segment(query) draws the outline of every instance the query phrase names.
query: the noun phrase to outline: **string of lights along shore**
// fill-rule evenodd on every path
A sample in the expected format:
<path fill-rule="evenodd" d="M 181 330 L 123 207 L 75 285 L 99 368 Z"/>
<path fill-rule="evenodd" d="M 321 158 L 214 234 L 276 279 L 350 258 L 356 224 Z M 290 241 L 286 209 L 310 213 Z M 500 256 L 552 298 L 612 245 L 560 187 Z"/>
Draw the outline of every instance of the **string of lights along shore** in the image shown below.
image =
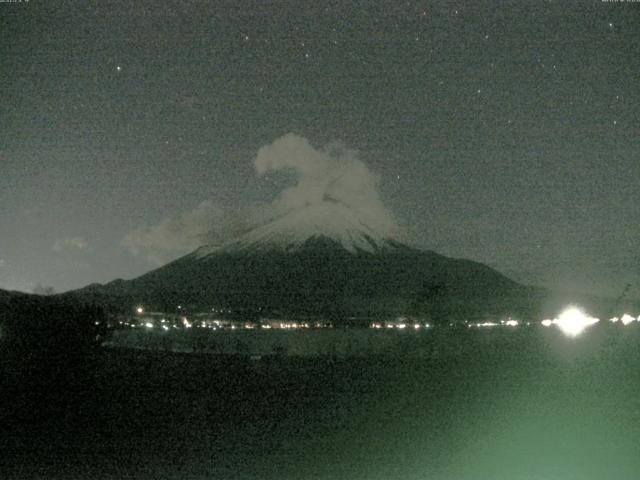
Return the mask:
<path fill-rule="evenodd" d="M 110 328 L 124 327 L 131 328 L 159 329 L 165 331 L 199 328 L 224 331 L 241 329 L 250 330 L 263 330 L 280 329 L 284 330 L 333 328 L 333 324 L 329 322 L 302 320 L 272 319 L 263 319 L 259 322 L 251 321 L 239 321 L 223 317 L 226 311 L 213 308 L 211 312 L 191 314 L 183 311 L 176 315 L 159 312 L 147 312 L 141 305 L 135 308 L 135 315 L 122 317 L 117 321 L 111 320 Z M 575 306 L 569 306 L 560 313 L 557 318 L 543 320 L 539 322 L 521 321 L 512 318 L 496 321 L 450 323 L 444 328 L 479 328 L 504 327 L 508 328 L 540 326 L 545 327 L 557 326 L 568 337 L 576 337 L 583 333 L 587 328 L 600 322 L 599 318 L 591 317 L 580 308 Z M 435 326 L 429 323 L 421 323 L 414 318 L 400 316 L 390 320 L 369 322 L 366 326 L 371 329 L 427 331 Z M 626 326 L 640 322 L 640 314 L 638 317 L 625 313 L 619 317 L 608 318 L 608 323 Z"/>

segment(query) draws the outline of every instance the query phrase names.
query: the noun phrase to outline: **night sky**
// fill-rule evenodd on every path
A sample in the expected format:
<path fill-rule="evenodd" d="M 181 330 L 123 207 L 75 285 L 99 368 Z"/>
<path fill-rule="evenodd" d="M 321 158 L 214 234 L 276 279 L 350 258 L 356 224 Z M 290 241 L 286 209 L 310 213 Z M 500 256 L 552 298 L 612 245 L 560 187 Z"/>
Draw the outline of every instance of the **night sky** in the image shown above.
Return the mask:
<path fill-rule="evenodd" d="M 32 0 L 20 3 L 0 3 L 0 288 L 31 291 L 38 286 L 62 290 L 139 275 L 191 250 L 203 241 L 219 242 L 240 231 L 296 179 L 292 172 L 280 171 L 258 176 L 254 163 L 258 150 L 292 131 L 319 149 L 340 141 L 378 176 L 378 192 L 409 244 L 486 263 L 520 282 L 617 295 L 630 283 L 634 297 L 640 295 L 640 3 L 587 1 L 350 2 L 252 1 L 206 2 L 185 0 L 93 1 Z"/>

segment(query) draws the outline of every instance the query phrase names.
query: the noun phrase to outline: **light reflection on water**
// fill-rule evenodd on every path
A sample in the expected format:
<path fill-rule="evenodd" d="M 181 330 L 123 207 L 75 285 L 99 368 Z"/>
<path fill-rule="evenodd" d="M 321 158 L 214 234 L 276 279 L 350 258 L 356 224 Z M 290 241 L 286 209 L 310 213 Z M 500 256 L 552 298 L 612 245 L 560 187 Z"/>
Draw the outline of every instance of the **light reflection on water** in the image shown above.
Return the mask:
<path fill-rule="evenodd" d="M 416 383 L 410 387 L 395 385 L 404 394 L 389 400 L 406 407 L 403 414 L 393 413 L 388 406 L 379 405 L 373 414 L 379 421 L 363 433 L 365 437 L 378 438 L 369 442 L 376 456 L 370 461 L 382 472 L 358 478 L 418 478 L 486 480 L 549 479 L 633 479 L 640 465 L 638 441 L 640 430 L 640 375 L 633 365 L 640 361 L 637 332 L 626 331 L 608 332 L 600 330 L 588 333 L 593 337 L 581 349 L 575 341 L 555 334 L 520 338 L 524 353 L 519 355 L 508 343 L 495 338 L 494 348 L 506 347 L 504 354 L 478 349 L 475 355 L 457 365 L 442 366 L 416 375 Z"/>
<path fill-rule="evenodd" d="M 273 432 L 276 456 L 266 455 L 264 461 L 280 466 L 278 478 L 431 479 L 495 480 L 544 479 L 632 479 L 640 467 L 637 442 L 640 426 L 640 376 L 633 365 L 639 361 L 637 332 L 593 330 L 578 339 L 567 338 L 558 331 L 496 329 L 472 331 L 462 337 L 458 333 L 439 337 L 440 342 L 464 342 L 468 344 L 461 355 L 453 349 L 446 350 L 453 356 L 422 360 L 383 359 L 347 361 L 328 378 L 329 400 L 316 405 L 311 400 L 309 412 L 291 410 Z M 292 384 L 303 381 L 293 374 Z M 256 469 L 264 468 L 259 461 Z"/>
<path fill-rule="evenodd" d="M 569 338 L 556 328 L 450 328 L 395 331 L 366 329 L 366 346 L 371 338 L 396 338 L 402 341 L 382 355 L 338 358 L 293 356 L 255 360 L 207 355 L 180 355 L 134 350 L 105 350 L 91 393 L 83 391 L 77 412 L 61 412 L 55 429 L 38 440 L 33 432 L 25 433 L 24 446 L 37 442 L 32 451 L 13 449 L 13 455 L 24 455 L 26 465 L 18 477 L 33 468 L 32 478 L 64 478 L 315 479 L 432 479 L 436 480 L 635 479 L 640 468 L 640 329 L 602 322 L 575 338 Z M 426 356 L 410 356 L 415 345 L 437 354 Z M 56 465 L 57 470 L 37 475 L 39 465 Z M 311 332 L 324 338 L 339 334 L 334 330 Z M 282 331 L 281 337 L 294 338 L 298 333 Z M 44 458 L 33 459 L 33 451 L 43 452 Z M 227 335 L 239 338 L 239 331 Z"/>

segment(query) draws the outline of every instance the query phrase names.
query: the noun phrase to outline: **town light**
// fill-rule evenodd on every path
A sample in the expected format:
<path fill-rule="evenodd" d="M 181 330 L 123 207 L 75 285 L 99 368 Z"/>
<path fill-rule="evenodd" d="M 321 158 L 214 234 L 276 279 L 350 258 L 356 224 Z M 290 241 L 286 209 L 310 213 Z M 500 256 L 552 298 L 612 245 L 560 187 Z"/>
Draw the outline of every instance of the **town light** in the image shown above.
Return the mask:
<path fill-rule="evenodd" d="M 636 319 L 630 315 L 628 314 L 624 314 L 620 319 L 620 320 L 625 326 L 632 322 L 636 321 Z"/>
<path fill-rule="evenodd" d="M 599 322 L 599 319 L 590 317 L 576 307 L 569 307 L 561 313 L 559 317 L 553 321 L 567 336 L 575 337 L 582 333 L 587 327 Z"/>

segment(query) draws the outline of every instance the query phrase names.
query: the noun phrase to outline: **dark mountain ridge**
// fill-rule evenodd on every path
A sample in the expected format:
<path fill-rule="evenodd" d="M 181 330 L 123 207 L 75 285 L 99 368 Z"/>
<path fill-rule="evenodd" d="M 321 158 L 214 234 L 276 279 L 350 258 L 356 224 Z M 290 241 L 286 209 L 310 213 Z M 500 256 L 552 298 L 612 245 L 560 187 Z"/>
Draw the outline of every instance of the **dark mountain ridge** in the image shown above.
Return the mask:
<path fill-rule="evenodd" d="M 410 247 L 363 223 L 354 213 L 343 206 L 330 204 L 307 207 L 254 230 L 220 247 L 204 246 L 181 258 L 132 280 L 116 280 L 104 285 L 95 284 L 67 294 L 85 303 L 103 305 L 113 310 L 130 311 L 138 305 L 153 310 L 166 312 L 222 310 L 246 318 L 277 316 L 328 317 L 339 321 L 356 318 L 377 318 L 402 315 L 419 317 L 428 321 L 441 322 L 481 319 L 504 319 L 539 320 L 555 315 L 570 302 L 578 302 L 594 314 L 606 315 L 616 306 L 611 301 L 580 295 L 568 295 L 519 284 L 486 265 L 469 260 L 449 258 L 431 251 Z"/>
<path fill-rule="evenodd" d="M 174 311 L 178 305 L 188 305 L 190 309 L 202 311 L 215 307 L 253 314 L 315 315 L 337 317 L 396 315 L 419 315 L 433 320 L 475 318 L 489 315 L 528 316 L 532 314 L 532 300 L 540 294 L 540 290 L 518 284 L 485 265 L 467 260 L 451 259 L 430 251 L 422 251 L 394 242 L 379 250 L 349 252 L 332 239 L 325 237 L 311 237 L 301 247 L 291 251 L 252 252 L 238 251 L 222 251 L 201 257 L 197 251 L 130 281 L 118 280 L 105 285 L 93 285 L 73 293 L 91 303 L 105 302 L 128 309 L 138 304 L 164 311 Z"/>

